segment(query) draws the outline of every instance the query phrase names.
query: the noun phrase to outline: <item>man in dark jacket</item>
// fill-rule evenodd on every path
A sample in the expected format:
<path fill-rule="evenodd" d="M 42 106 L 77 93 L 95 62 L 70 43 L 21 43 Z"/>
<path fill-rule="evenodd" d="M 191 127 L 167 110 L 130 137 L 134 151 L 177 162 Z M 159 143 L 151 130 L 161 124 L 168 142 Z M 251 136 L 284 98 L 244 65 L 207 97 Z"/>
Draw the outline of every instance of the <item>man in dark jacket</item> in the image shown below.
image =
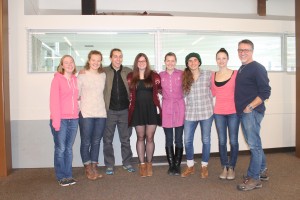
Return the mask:
<path fill-rule="evenodd" d="M 267 72 L 264 66 L 253 60 L 253 56 L 254 44 L 249 40 L 241 40 L 238 45 L 238 54 L 242 64 L 239 70 L 236 78 L 235 99 L 237 113 L 240 117 L 241 121 L 242 130 L 246 141 L 249 146 L 251 154 L 251 158 L 247 174 L 243 182 L 236 187 L 240 190 L 252 190 L 256 188 L 261 188 L 262 186 L 261 180 L 268 180 L 266 161 L 264 152 L 262 148 L 262 144 L 260 134 L 261 121 L 263 120 L 265 110 L 266 110 L 264 102 L 266 100 L 270 97 L 271 91 L 271 86 L 270 88 Z"/>

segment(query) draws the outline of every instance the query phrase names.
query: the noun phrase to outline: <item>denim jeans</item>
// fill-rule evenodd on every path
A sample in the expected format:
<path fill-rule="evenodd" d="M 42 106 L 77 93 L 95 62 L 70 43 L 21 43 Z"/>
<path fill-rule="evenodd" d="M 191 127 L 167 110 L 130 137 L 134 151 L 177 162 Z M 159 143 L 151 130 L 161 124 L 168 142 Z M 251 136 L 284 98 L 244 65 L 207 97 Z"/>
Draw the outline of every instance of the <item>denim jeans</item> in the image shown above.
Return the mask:
<path fill-rule="evenodd" d="M 55 146 L 54 157 L 54 166 L 57 180 L 60 180 L 64 178 L 72 178 L 72 168 L 73 154 L 72 149 L 76 136 L 78 128 L 78 119 L 62 119 L 61 122 L 61 126 L 59 131 L 55 131 L 55 130 L 52 125 L 52 120 L 50 120 L 50 124 L 51 130 L 53 137 Z"/>
<path fill-rule="evenodd" d="M 247 176 L 255 179 L 259 179 L 259 175 L 261 171 L 263 171 L 266 167 L 266 160 L 264 152 L 262 148 L 262 145 L 260 135 L 261 122 L 264 116 L 265 115 L 254 110 L 252 112 L 248 113 L 243 113 L 241 116 L 241 125 L 245 139 L 247 143 L 249 146 L 251 154 L 250 162 L 247 173 Z"/>
<path fill-rule="evenodd" d="M 235 167 L 239 150 L 238 135 L 240 120 L 237 114 L 230 114 L 226 115 L 214 114 L 215 123 L 218 135 L 219 141 L 219 150 L 221 163 L 222 167 Z M 228 161 L 227 152 L 227 128 L 228 130 L 229 135 L 230 151 L 230 158 Z"/>
<path fill-rule="evenodd" d="M 98 163 L 100 144 L 101 140 L 103 136 L 106 120 L 106 118 L 83 118 L 82 114 L 80 112 L 79 117 L 79 124 L 81 140 L 80 151 L 81 156 L 83 164 L 96 163 Z"/>
<path fill-rule="evenodd" d="M 182 148 L 183 148 L 183 130 L 184 126 L 179 126 L 181 127 L 169 128 L 163 128 L 165 133 L 166 142 L 165 147 L 169 147 L 173 146 L 173 142 L 174 134 L 173 130 L 175 129 L 175 147 Z"/>
<path fill-rule="evenodd" d="M 184 140 L 187 160 L 193 160 L 194 158 L 194 148 L 193 144 L 194 140 L 194 136 L 197 125 L 200 124 L 201 131 L 202 145 L 202 162 L 208 162 L 208 161 L 210 157 L 211 135 L 211 128 L 213 120 L 213 114 L 210 118 L 203 120 L 195 121 L 191 121 L 185 120 L 184 125 Z"/>

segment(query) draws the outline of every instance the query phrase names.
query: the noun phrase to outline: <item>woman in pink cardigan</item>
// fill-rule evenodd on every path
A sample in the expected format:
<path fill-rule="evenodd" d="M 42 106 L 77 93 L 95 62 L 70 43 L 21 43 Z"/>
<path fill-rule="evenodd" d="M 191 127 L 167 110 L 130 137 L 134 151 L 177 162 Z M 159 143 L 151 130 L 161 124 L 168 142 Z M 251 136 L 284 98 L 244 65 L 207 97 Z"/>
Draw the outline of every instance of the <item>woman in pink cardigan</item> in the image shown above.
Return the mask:
<path fill-rule="evenodd" d="M 50 99 L 50 124 L 51 130 L 53 137 L 55 146 L 54 159 L 54 164 L 55 172 L 58 183 L 62 186 L 67 186 L 75 184 L 76 182 L 72 175 L 72 165 L 73 155 L 72 148 L 76 137 L 78 126 L 78 96 L 77 79 L 75 75 L 76 71 L 74 60 L 70 55 L 66 55 L 61 58 L 60 63 L 55 74 L 51 84 Z"/>
<path fill-rule="evenodd" d="M 176 69 L 176 64 L 177 60 L 176 55 L 172 52 L 170 52 L 165 55 L 165 61 L 166 70 L 160 73 L 162 90 L 162 124 L 165 134 L 166 142 L 165 147 L 167 158 L 169 164 L 168 175 L 180 175 L 181 173 L 180 166 L 182 158 L 183 150 L 183 142 L 184 116 L 185 110 L 184 97 L 182 87 L 182 75 L 183 71 Z M 173 143 L 175 142 L 175 154 L 174 153 L 174 148 Z M 175 132 L 175 141 L 174 140 L 174 130 Z"/>
<path fill-rule="evenodd" d="M 137 138 L 136 148 L 140 164 L 139 167 L 140 175 L 141 177 L 152 176 L 152 160 L 154 152 L 155 147 L 154 140 L 154 136 L 156 129 L 157 125 L 161 125 L 161 109 L 159 100 L 158 95 L 161 89 L 160 77 L 157 73 L 150 69 L 150 64 L 147 56 L 143 53 L 139 53 L 136 57 L 134 63 L 133 70 L 134 71 L 128 74 L 127 79 L 130 91 L 130 98 L 128 122 L 129 126 L 135 127 Z M 147 159 L 145 163 L 145 154 Z"/>

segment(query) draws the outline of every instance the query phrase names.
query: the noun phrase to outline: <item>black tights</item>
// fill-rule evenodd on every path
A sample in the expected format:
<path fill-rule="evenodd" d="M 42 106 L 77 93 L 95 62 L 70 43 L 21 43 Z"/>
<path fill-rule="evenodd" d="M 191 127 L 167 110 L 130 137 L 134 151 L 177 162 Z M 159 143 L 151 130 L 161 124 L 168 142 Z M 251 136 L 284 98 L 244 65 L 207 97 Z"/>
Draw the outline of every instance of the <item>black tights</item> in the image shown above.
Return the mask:
<path fill-rule="evenodd" d="M 136 147 L 138 156 L 140 163 L 144 163 L 145 161 L 145 152 L 146 154 L 147 162 L 152 162 L 152 158 L 154 153 L 155 146 L 154 141 L 154 136 L 157 125 L 143 125 L 139 126 L 136 126 L 135 128 L 137 135 L 137 140 Z M 145 141 L 146 139 L 146 143 L 145 145 Z"/>

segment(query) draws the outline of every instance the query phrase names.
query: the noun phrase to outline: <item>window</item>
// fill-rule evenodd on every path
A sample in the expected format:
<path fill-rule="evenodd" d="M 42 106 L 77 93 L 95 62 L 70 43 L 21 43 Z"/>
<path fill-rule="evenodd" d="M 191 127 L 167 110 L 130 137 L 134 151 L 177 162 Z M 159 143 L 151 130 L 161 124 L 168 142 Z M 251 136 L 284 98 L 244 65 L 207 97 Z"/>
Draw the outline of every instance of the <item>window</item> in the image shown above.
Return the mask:
<path fill-rule="evenodd" d="M 286 46 L 287 44 L 286 53 L 286 57 L 287 71 L 291 72 L 295 72 L 296 70 L 296 45 L 295 36 L 287 36 L 286 39 Z"/>
<path fill-rule="evenodd" d="M 137 54 L 143 52 L 148 56 L 153 69 L 160 71 L 164 69 L 164 55 L 172 50 L 177 56 L 177 68 L 185 69 L 185 57 L 188 53 L 193 52 L 199 53 L 202 59 L 202 67 L 208 69 L 217 70 L 215 58 L 216 52 L 223 47 L 229 52 L 229 61 L 228 66 L 233 69 L 237 69 L 241 64 L 237 54 L 238 42 L 244 39 L 250 39 L 254 44 L 254 59 L 262 64 L 270 71 L 284 71 L 286 65 L 288 70 L 292 71 L 295 65 L 295 36 L 285 36 L 282 34 L 267 34 L 259 33 L 255 34 L 243 33 L 213 32 L 214 33 L 194 31 L 173 31 L 161 30 L 145 31 L 127 32 L 123 31 L 111 32 L 76 32 L 72 31 L 68 32 L 50 31 L 29 30 L 29 72 L 55 72 L 61 57 L 66 54 L 73 56 L 78 69 L 82 68 L 85 64 L 89 50 L 99 50 L 103 55 L 103 65 L 106 66 L 110 64 L 109 55 L 112 48 L 120 48 L 123 52 L 124 58 L 123 65 L 131 67 Z M 286 51 L 283 50 L 285 45 Z"/>

